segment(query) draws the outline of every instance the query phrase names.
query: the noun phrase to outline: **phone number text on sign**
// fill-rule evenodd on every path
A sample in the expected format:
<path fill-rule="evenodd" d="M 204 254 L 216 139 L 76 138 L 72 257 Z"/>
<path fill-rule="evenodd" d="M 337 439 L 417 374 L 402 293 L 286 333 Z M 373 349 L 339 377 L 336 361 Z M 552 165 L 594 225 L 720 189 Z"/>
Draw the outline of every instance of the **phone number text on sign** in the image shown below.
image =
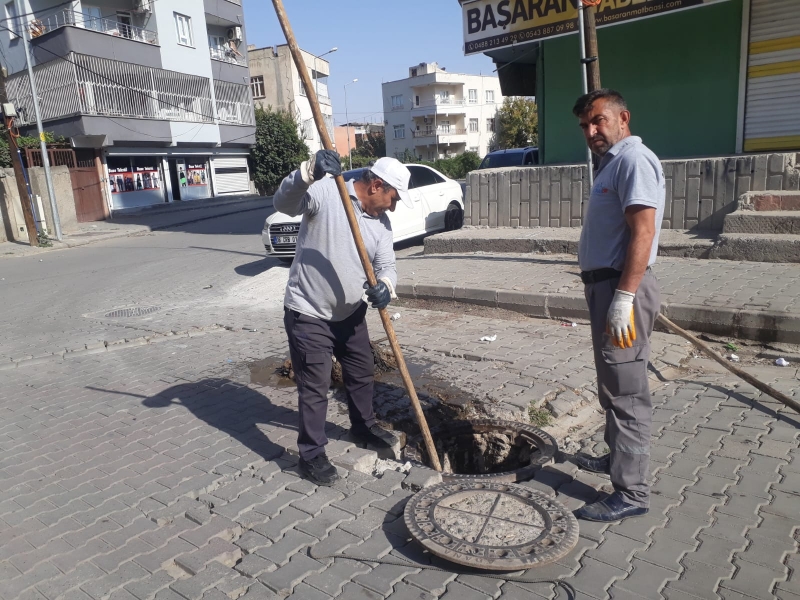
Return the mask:
<path fill-rule="evenodd" d="M 467 54 L 484 51 L 495 48 L 503 47 L 512 45 L 575 32 L 577 29 L 577 20 L 571 20 L 555 24 L 532 28 L 516 32 L 507 33 L 465 43 L 465 53 Z"/>

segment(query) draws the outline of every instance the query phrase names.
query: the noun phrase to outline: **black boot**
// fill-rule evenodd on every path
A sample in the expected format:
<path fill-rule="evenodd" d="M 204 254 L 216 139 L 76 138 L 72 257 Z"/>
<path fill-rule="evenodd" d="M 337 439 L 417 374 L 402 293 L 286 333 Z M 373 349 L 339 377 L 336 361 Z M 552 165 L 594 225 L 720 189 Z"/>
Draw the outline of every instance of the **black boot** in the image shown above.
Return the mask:
<path fill-rule="evenodd" d="M 610 453 L 599 457 L 594 457 L 581 454 L 574 457 L 575 462 L 581 469 L 592 472 L 599 473 L 610 474 Z"/>
<path fill-rule="evenodd" d="M 351 435 L 359 441 L 378 448 L 391 448 L 396 444 L 397 440 L 393 433 L 385 429 L 374 423 L 369 429 L 364 425 L 353 425 L 350 431 Z"/>
<path fill-rule="evenodd" d="M 317 484 L 325 486 L 330 486 L 340 479 L 336 468 L 332 465 L 324 452 L 307 461 L 301 457 L 299 463 L 299 469 L 304 475 Z"/>
<path fill-rule="evenodd" d="M 614 522 L 647 514 L 650 509 L 634 505 L 626 501 L 625 497 L 619 492 L 615 492 L 602 500 L 591 504 L 590 503 L 575 511 L 575 516 L 580 519 L 592 521 L 607 522 Z"/>

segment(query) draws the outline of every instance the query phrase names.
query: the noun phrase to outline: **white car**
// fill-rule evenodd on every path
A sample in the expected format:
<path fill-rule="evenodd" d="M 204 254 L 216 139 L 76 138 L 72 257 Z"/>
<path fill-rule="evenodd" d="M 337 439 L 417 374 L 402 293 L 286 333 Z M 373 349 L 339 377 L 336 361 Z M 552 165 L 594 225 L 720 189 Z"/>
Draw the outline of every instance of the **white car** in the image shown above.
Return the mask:
<path fill-rule="evenodd" d="M 392 226 L 394 243 L 433 232 L 458 229 L 462 226 L 464 205 L 462 188 L 458 182 L 427 166 L 411 164 L 407 166 L 411 173 L 409 192 L 414 203 L 414 209 L 410 209 L 398 201 L 395 212 L 387 212 Z M 266 219 L 262 233 L 262 238 L 267 255 L 291 260 L 294 256 L 302 216 L 293 217 L 276 211 Z M 346 181 L 359 178 L 364 169 L 356 169 L 342 173 Z"/>

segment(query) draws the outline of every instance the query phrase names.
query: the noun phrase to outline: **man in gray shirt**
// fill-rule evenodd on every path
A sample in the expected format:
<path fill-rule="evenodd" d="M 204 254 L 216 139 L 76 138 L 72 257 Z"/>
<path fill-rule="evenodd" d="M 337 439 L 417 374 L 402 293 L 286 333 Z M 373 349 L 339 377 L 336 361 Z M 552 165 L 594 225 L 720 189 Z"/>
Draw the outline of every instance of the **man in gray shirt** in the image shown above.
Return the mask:
<path fill-rule="evenodd" d="M 292 216 L 303 215 L 298 237 L 296 253 L 286 288 L 284 320 L 299 397 L 299 421 L 298 444 L 301 472 L 318 484 L 331 486 L 339 476 L 325 454 L 325 428 L 332 361 L 334 355 L 341 365 L 351 424 L 351 436 L 373 446 L 388 448 L 394 443 L 393 435 L 377 425 L 373 405 L 374 363 L 365 318 L 368 305 L 363 300 L 364 292 L 374 308 L 385 308 L 395 296 L 396 272 L 392 230 L 386 211 L 394 211 L 398 199 L 413 207 L 408 191 L 410 171 L 394 158 L 381 158 L 357 180 L 346 184 L 366 250 L 378 280 L 377 286 L 369 287 L 355 245 L 336 182 L 326 175 L 340 175 L 341 167 L 338 154 L 322 149 L 283 180 L 272 201 L 276 209 Z"/>
<path fill-rule="evenodd" d="M 590 148 L 600 159 L 584 216 L 579 249 L 579 261 L 589 312 L 600 403 L 606 414 L 605 440 L 611 452 L 601 457 L 577 456 L 576 461 L 582 469 L 610 474 L 614 493 L 600 501 L 582 507 L 576 514 L 581 519 L 608 522 L 643 515 L 649 511 L 649 454 L 652 407 L 647 374 L 651 337 L 660 306 L 660 293 L 657 281 L 650 268 L 657 256 L 659 233 L 665 205 L 665 183 L 659 159 L 629 130 L 631 115 L 622 96 L 613 90 L 601 89 L 579 98 L 573 110 Z"/>

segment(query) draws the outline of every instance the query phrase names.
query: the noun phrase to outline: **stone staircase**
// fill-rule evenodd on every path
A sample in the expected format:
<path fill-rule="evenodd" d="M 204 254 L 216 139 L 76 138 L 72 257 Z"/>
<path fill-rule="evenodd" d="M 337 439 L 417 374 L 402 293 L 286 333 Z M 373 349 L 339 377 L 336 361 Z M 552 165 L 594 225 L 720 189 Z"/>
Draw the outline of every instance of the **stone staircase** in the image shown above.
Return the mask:
<path fill-rule="evenodd" d="M 767 191 L 765 192 L 749 192 L 741 195 L 738 202 L 737 210 L 725 216 L 723 230 L 710 254 L 709 258 L 771 262 L 800 262 L 800 191 Z"/>

